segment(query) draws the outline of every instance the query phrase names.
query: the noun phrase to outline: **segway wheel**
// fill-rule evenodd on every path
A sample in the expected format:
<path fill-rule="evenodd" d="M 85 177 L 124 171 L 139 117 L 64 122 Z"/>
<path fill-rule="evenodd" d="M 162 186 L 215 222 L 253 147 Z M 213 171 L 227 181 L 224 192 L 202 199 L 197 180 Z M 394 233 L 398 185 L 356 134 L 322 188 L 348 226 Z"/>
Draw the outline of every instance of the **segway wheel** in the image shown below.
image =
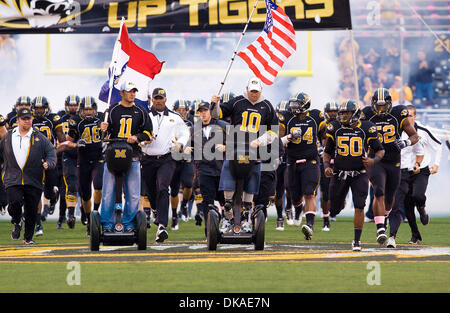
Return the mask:
<path fill-rule="evenodd" d="M 98 211 L 92 211 L 90 215 L 90 250 L 93 251 L 99 251 L 100 239 L 101 234 L 101 230 L 100 215 Z"/>
<path fill-rule="evenodd" d="M 213 251 L 215 251 L 217 248 L 219 229 L 218 228 L 218 222 L 219 218 L 216 212 L 216 211 L 211 209 L 208 214 L 207 223 L 207 242 L 208 250 Z"/>
<path fill-rule="evenodd" d="M 254 244 L 255 250 L 264 250 L 265 236 L 265 216 L 263 211 L 259 210 L 256 215 L 254 221 Z"/>
<path fill-rule="evenodd" d="M 137 235 L 137 246 L 138 250 L 146 250 L 147 246 L 147 228 L 146 213 L 142 210 L 138 210 L 137 215 L 136 213 Z"/>

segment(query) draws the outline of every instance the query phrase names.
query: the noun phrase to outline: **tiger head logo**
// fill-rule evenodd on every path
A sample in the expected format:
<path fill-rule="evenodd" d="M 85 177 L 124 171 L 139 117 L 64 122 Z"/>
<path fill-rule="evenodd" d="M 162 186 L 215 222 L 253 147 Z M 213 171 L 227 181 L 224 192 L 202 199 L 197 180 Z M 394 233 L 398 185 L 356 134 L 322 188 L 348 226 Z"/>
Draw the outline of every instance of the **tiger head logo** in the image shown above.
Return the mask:
<path fill-rule="evenodd" d="M 60 24 L 64 27 L 74 25 L 76 20 L 79 16 L 93 7 L 95 0 L 84 1 L 64 0 L 0 0 L 0 27 L 29 29 L 30 28 L 46 28 Z M 83 6 L 83 10 L 81 3 L 89 4 Z"/>

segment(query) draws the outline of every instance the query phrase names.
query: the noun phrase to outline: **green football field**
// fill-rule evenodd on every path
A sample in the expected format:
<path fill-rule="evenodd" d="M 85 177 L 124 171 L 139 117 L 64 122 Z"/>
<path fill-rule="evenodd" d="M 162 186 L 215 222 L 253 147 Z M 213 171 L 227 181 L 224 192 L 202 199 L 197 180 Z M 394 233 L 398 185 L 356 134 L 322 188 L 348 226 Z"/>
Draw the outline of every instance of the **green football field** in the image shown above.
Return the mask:
<path fill-rule="evenodd" d="M 36 246 L 24 246 L 21 241 L 14 241 L 9 237 L 13 226 L 7 221 L 0 221 L 0 292 L 122 292 L 221 293 L 225 292 L 292 293 L 312 292 L 316 293 L 393 292 L 397 293 L 422 292 L 450 292 L 450 218 L 432 218 L 430 224 L 424 227 L 418 222 L 424 241 L 419 245 L 409 245 L 410 231 L 407 222 L 401 225 L 397 239 L 397 249 L 388 249 L 377 245 L 375 241 L 375 224 L 365 223 L 361 242 L 363 251 L 352 252 L 353 227 L 352 218 L 342 217 L 332 223 L 330 232 L 321 232 L 322 221 L 317 217 L 313 240 L 306 242 L 298 227 L 285 225 L 285 232 L 275 231 L 275 218 L 271 217 L 266 224 L 266 242 L 264 251 L 255 251 L 252 245 L 219 245 L 216 252 L 207 251 L 203 228 L 195 226 L 193 221 L 181 223 L 178 231 L 169 231 L 169 239 L 162 244 L 155 243 L 155 225 L 148 232 L 148 246 L 146 251 L 137 251 L 136 246 L 126 247 L 102 247 L 96 252 L 90 252 L 84 226 L 79 221 L 74 229 L 57 230 L 55 221 L 44 222 L 44 235 L 36 238 Z"/>

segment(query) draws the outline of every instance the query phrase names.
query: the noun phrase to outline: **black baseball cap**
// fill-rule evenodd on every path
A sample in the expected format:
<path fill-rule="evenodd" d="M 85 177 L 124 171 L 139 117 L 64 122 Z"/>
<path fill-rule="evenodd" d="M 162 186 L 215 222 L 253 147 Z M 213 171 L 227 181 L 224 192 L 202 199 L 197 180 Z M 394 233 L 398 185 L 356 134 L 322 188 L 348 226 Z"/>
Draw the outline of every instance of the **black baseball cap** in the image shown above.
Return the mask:
<path fill-rule="evenodd" d="M 160 88 L 155 88 L 152 93 L 152 98 L 161 97 L 166 98 L 166 93 L 164 89 Z"/>
<path fill-rule="evenodd" d="M 17 118 L 31 118 L 32 116 L 31 110 L 27 108 L 20 108 L 17 112 Z"/>
<path fill-rule="evenodd" d="M 209 110 L 210 108 L 210 104 L 207 102 L 203 102 L 199 103 L 197 108 L 197 112 L 202 110 L 207 109 Z"/>

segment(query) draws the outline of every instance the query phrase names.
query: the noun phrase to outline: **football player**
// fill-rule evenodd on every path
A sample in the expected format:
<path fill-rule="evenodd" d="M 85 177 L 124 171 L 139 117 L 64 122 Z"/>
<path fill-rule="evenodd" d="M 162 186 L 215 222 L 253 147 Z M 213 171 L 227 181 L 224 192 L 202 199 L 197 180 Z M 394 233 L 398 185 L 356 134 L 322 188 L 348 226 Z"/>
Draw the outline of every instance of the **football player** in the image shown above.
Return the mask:
<path fill-rule="evenodd" d="M 286 221 L 288 225 L 293 225 L 294 221 L 291 199 L 285 183 L 288 179 L 285 179 L 286 171 L 286 151 L 287 150 L 283 149 L 283 153 L 280 157 L 280 163 L 276 171 L 276 185 L 275 204 L 277 215 L 276 230 L 280 231 L 284 231 L 283 204 L 283 197 L 286 196 L 286 203 L 285 207 Z M 285 118 L 281 113 L 286 111 L 288 106 L 288 101 L 285 100 L 280 102 L 276 107 L 276 111 L 281 125 L 281 121 Z"/>
<path fill-rule="evenodd" d="M 354 239 L 352 243 L 352 251 L 361 251 L 360 239 L 364 222 L 364 208 L 368 193 L 369 184 L 369 180 L 366 168 L 372 166 L 383 158 L 385 150 L 378 139 L 377 129 L 374 123 L 367 121 L 360 121 L 361 110 L 356 102 L 352 100 L 348 100 L 340 105 L 337 120 L 328 123 L 327 128 L 327 134 L 328 138 L 323 156 L 324 169 L 326 177 L 331 179 L 330 184 L 330 195 L 331 211 L 340 211 L 350 188 L 352 192 L 353 202 L 355 210 L 354 215 Z M 374 158 L 366 157 L 369 147 L 374 154 Z M 334 159 L 334 164 L 331 168 L 331 160 Z"/>
<path fill-rule="evenodd" d="M 288 186 L 294 207 L 299 210 L 302 203 L 302 197 L 304 197 L 305 203 L 305 211 L 306 223 L 301 228 L 306 240 L 311 240 L 313 233 L 313 228 L 316 211 L 316 193 L 320 180 L 320 164 L 317 146 L 319 133 L 325 136 L 323 130 L 325 127 L 325 122 L 323 114 L 320 110 L 314 109 L 310 109 L 311 103 L 311 99 L 305 92 L 300 92 L 289 99 L 288 111 L 283 113 L 283 121 L 280 121 L 280 137 L 282 137 L 283 144 L 287 144 L 287 158 Z"/>
<path fill-rule="evenodd" d="M 187 221 L 187 204 L 192 194 L 192 188 L 194 172 L 192 163 L 191 152 L 189 155 L 183 154 L 183 160 L 176 161 L 176 168 L 172 178 L 171 185 L 170 183 L 171 195 L 172 220 L 171 229 L 174 230 L 178 230 L 178 214 L 182 219 L 183 221 Z M 189 130 L 193 127 L 193 121 L 190 115 L 188 115 L 189 104 L 187 100 L 177 99 L 173 106 L 173 110 L 181 116 Z M 183 195 L 179 215 L 177 212 L 179 200 L 178 196 L 181 184 L 183 187 Z"/>
<path fill-rule="evenodd" d="M 251 77 L 247 83 L 246 92 L 238 96 L 227 102 L 220 104 L 219 111 L 219 115 L 221 119 L 225 119 L 230 118 L 230 125 L 234 126 L 233 137 L 239 139 L 234 141 L 233 154 L 233 158 L 241 157 L 245 160 L 249 160 L 252 152 L 256 150 L 259 158 L 259 151 L 258 147 L 261 145 L 267 145 L 277 139 L 278 135 L 275 128 L 278 128 L 278 119 L 274 108 L 270 102 L 262 96 L 262 83 L 260 79 L 256 77 Z M 236 186 L 236 180 L 231 172 L 229 160 L 225 160 L 223 164 L 220 180 L 219 190 L 223 190 L 225 199 L 224 212 L 225 217 L 222 221 L 222 231 L 229 231 L 233 215 L 233 198 Z M 244 211 L 244 216 L 250 216 L 249 213 L 252 207 L 253 196 L 259 192 L 259 187 L 261 176 L 261 162 L 256 162 L 251 172 L 245 181 L 242 199 Z M 242 229 L 245 233 L 251 231 L 249 219 L 242 219 Z M 213 109 L 219 106 L 220 100 L 220 96 L 214 95 L 211 100 Z M 237 155 L 239 149 L 244 151 L 239 151 L 240 155 Z M 213 112 L 211 113 L 214 118 Z"/>
<path fill-rule="evenodd" d="M 369 178 L 374 190 L 374 198 L 373 205 L 374 219 L 377 229 L 377 243 L 383 244 L 387 241 L 386 228 L 386 217 L 389 213 L 392 207 L 395 193 L 399 186 L 401 177 L 400 164 L 400 150 L 418 142 L 419 138 L 414 127 L 408 120 L 408 111 L 406 107 L 402 105 L 392 106 L 392 99 L 389 91 L 385 88 L 379 88 L 374 91 L 371 101 L 371 106 L 363 108 L 362 120 L 363 119 L 373 122 L 376 126 L 379 138 L 385 150 L 385 154 L 381 162 L 377 162 L 369 171 Z M 399 139 L 404 130 L 409 138 L 405 140 Z M 371 149 L 369 157 L 374 157 L 374 153 Z"/>
<path fill-rule="evenodd" d="M 67 189 L 73 190 L 73 175 L 68 175 L 69 179 L 65 179 L 64 174 L 64 167 L 68 167 L 77 165 L 72 162 L 66 162 L 66 165 L 63 165 L 63 157 L 69 157 L 72 159 L 76 159 L 76 150 L 69 150 L 62 153 L 57 153 L 58 163 L 57 161 L 59 187 L 60 203 L 59 208 L 60 208 L 59 212 L 60 214 L 57 223 L 57 228 L 62 230 L 63 226 L 63 222 L 66 221 L 66 210 L 67 206 L 66 193 L 66 183 L 71 186 Z M 71 117 L 77 115 L 80 101 L 80 99 L 78 95 L 73 94 L 66 97 L 64 105 L 64 110 L 59 111 L 58 114 L 61 118 L 61 123 L 64 134 L 67 136 L 69 128 L 69 124 L 68 122 Z M 66 170 L 66 172 L 74 173 L 76 171 L 74 169 L 70 170 Z"/>
<path fill-rule="evenodd" d="M 321 172 L 320 185 L 320 195 L 322 212 L 324 225 L 322 231 L 330 231 L 330 214 L 329 209 L 330 205 L 329 198 L 329 187 L 330 179 L 325 176 L 324 172 L 323 159 L 322 160 L 323 152 L 325 147 L 326 139 L 322 139 L 319 147 L 320 165 Z M 333 100 L 326 103 L 323 111 L 326 125 L 328 125 L 337 119 L 338 111 L 338 104 Z M 333 159 L 329 162 L 333 165 Z"/>
<path fill-rule="evenodd" d="M 50 112 L 50 105 L 48 99 L 43 96 L 39 96 L 32 99 L 31 108 L 34 116 L 33 123 L 33 127 L 37 128 L 42 133 L 56 146 L 57 141 L 60 143 L 66 141 L 62 128 L 59 115 Z M 58 192 L 57 193 L 58 188 L 57 171 L 55 167 L 54 169 L 46 170 L 45 176 L 44 199 L 49 199 L 43 201 L 49 201 L 53 208 L 57 200 Z M 37 219 L 36 231 L 35 235 L 38 236 L 43 234 L 43 230 L 41 222 L 42 204 L 40 201 Z"/>
<path fill-rule="evenodd" d="M 77 181 L 83 209 L 87 219 L 87 234 L 89 234 L 89 226 L 90 213 L 92 210 L 92 202 L 91 204 L 92 191 L 91 187 L 93 184 L 94 190 L 94 209 L 98 211 L 102 196 L 102 185 L 104 162 L 102 152 L 102 144 L 99 125 L 102 121 L 102 115 L 97 112 L 97 103 L 93 97 L 86 96 L 82 98 L 79 108 L 79 115 L 73 115 L 69 122 L 69 130 L 67 140 L 73 142 L 77 142 L 78 151 L 74 150 L 78 153 L 77 162 Z"/>
<path fill-rule="evenodd" d="M 17 118 L 16 114 L 19 109 L 22 108 L 26 108 L 31 109 L 31 98 L 27 96 L 22 96 L 17 99 L 12 111 L 7 114 L 5 127 L 9 130 L 11 130 L 15 127 L 17 126 Z"/>

